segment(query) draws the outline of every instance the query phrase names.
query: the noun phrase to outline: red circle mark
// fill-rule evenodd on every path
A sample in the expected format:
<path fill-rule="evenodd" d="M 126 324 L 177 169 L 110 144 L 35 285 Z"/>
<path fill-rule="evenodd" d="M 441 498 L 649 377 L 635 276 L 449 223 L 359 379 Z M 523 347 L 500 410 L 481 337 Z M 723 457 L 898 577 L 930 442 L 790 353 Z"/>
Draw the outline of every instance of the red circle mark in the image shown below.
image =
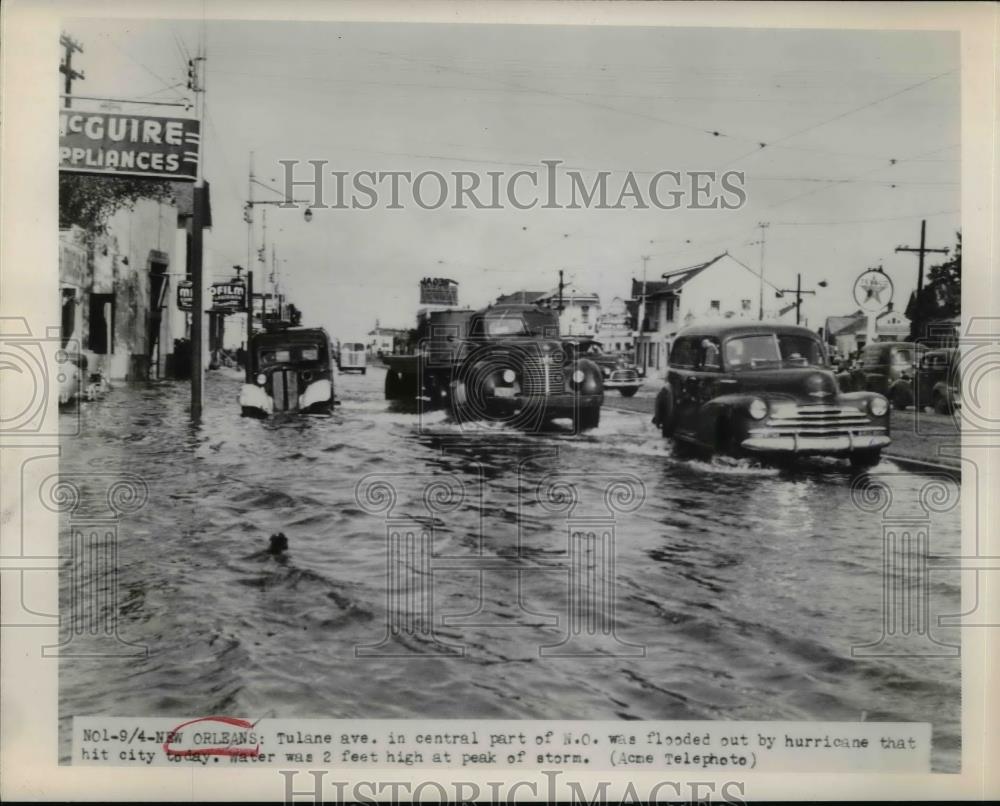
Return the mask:
<path fill-rule="evenodd" d="M 170 731 L 168 739 L 162 745 L 164 752 L 169 756 L 185 757 L 209 755 L 232 757 L 255 757 L 259 755 L 259 744 L 253 748 L 246 747 L 244 748 L 228 746 L 224 747 L 210 747 L 194 749 L 178 750 L 170 747 L 176 735 L 184 728 L 191 725 L 207 722 L 219 723 L 245 729 L 253 728 L 254 724 L 245 719 L 223 716 L 209 716 L 186 721 Z"/>

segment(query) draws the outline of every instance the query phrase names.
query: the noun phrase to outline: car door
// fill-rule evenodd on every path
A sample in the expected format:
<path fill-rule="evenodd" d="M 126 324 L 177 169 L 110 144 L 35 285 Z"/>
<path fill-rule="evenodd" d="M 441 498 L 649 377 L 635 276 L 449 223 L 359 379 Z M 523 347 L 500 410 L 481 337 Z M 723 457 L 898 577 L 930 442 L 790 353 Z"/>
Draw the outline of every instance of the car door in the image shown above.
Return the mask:
<path fill-rule="evenodd" d="M 712 336 L 699 338 L 696 348 L 697 352 L 696 368 L 690 386 L 696 413 L 696 439 L 706 444 L 713 444 L 715 425 L 714 418 L 705 414 L 705 406 L 719 394 L 719 385 L 722 369 L 722 356 L 720 339 Z"/>
<path fill-rule="evenodd" d="M 675 340 L 668 360 L 667 381 L 670 387 L 675 411 L 675 431 L 682 434 L 691 433 L 697 410 L 697 397 L 695 393 L 696 379 L 695 367 L 697 355 L 692 338 L 682 337 Z"/>

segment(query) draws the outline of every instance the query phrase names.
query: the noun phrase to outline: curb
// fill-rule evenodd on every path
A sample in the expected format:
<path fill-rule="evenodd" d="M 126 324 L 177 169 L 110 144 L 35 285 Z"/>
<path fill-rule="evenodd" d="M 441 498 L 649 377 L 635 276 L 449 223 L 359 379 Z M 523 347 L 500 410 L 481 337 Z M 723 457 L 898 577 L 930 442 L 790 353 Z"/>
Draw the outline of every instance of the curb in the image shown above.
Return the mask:
<path fill-rule="evenodd" d="M 951 465 L 939 463 L 888 453 L 882 453 L 883 458 L 913 470 L 918 471 L 944 471 L 958 476 L 962 476 L 962 470 L 960 465 Z"/>

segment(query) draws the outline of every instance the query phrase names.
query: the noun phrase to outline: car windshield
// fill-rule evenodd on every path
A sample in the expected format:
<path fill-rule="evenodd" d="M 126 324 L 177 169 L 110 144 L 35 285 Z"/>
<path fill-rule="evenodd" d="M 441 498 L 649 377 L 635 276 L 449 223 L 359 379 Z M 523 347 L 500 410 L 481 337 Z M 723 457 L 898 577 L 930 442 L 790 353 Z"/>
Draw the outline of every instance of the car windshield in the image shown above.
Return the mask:
<path fill-rule="evenodd" d="M 897 349 L 894 354 L 893 363 L 897 364 L 908 365 L 913 364 L 913 352 L 908 349 Z"/>
<path fill-rule="evenodd" d="M 507 316 L 499 315 L 497 316 L 486 316 L 481 320 L 480 331 L 486 335 L 529 335 L 524 320 L 520 315 L 512 316 Z"/>
<path fill-rule="evenodd" d="M 778 339 L 782 360 L 786 366 L 807 366 L 820 367 L 825 366 L 822 348 L 819 341 L 808 336 L 792 335 L 779 335 Z"/>
<path fill-rule="evenodd" d="M 781 358 L 776 340 L 773 334 L 765 334 L 732 338 L 728 340 L 725 347 L 725 358 L 728 369 L 737 370 L 756 368 L 762 365 L 772 363 L 776 364 L 780 362 Z"/>
<path fill-rule="evenodd" d="M 803 366 L 824 366 L 823 352 L 819 341 L 808 336 L 763 334 L 728 339 L 725 348 L 725 358 L 727 367 L 732 370 L 752 369 L 770 365 L 779 365 L 788 367 Z"/>

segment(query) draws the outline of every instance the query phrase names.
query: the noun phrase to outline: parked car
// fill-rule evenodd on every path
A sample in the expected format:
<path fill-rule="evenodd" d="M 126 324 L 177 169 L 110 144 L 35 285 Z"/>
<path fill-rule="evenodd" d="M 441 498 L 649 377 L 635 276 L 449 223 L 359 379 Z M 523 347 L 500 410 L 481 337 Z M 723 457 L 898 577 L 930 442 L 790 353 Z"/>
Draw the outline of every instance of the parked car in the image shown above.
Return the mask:
<path fill-rule="evenodd" d="M 354 371 L 362 374 L 366 374 L 367 361 L 365 344 L 357 342 L 341 342 L 337 357 L 337 362 L 339 371 L 344 372 Z"/>
<path fill-rule="evenodd" d="M 239 399 L 243 416 L 266 417 L 277 412 L 312 413 L 331 413 L 335 404 L 332 353 L 328 334 L 321 328 L 306 328 L 292 327 L 273 329 L 255 334 L 251 340 L 248 352 L 247 381 L 242 387 Z"/>
<path fill-rule="evenodd" d="M 922 355 L 916 371 L 916 380 L 914 388 L 914 405 L 918 410 L 930 405 L 938 414 L 951 414 L 961 405 L 960 352 L 956 347 L 947 349 L 930 350 Z"/>
<path fill-rule="evenodd" d="M 890 443 L 888 401 L 882 394 L 871 392 L 842 393 L 828 364 L 822 342 L 812 331 L 802 327 L 765 323 L 726 323 L 690 327 L 679 332 L 671 347 L 665 384 L 656 398 L 653 421 L 677 447 L 697 448 L 701 452 L 765 456 L 829 455 L 849 458 L 853 466 L 868 467 L 878 463 L 882 449 Z"/>
<path fill-rule="evenodd" d="M 851 390 L 876 392 L 887 397 L 895 408 L 904 409 L 913 404 L 913 381 L 916 366 L 925 349 L 922 345 L 911 342 L 877 342 L 863 347 L 859 362 L 849 373 L 849 379 L 846 385 Z"/>
<path fill-rule="evenodd" d="M 623 397 L 632 397 L 639 390 L 642 382 L 637 370 L 628 358 L 619 354 L 605 352 L 601 343 L 588 337 L 564 338 L 564 347 L 574 355 L 588 359 L 596 364 L 601 370 L 603 377 L 603 386 L 605 390 L 618 390 Z"/>

